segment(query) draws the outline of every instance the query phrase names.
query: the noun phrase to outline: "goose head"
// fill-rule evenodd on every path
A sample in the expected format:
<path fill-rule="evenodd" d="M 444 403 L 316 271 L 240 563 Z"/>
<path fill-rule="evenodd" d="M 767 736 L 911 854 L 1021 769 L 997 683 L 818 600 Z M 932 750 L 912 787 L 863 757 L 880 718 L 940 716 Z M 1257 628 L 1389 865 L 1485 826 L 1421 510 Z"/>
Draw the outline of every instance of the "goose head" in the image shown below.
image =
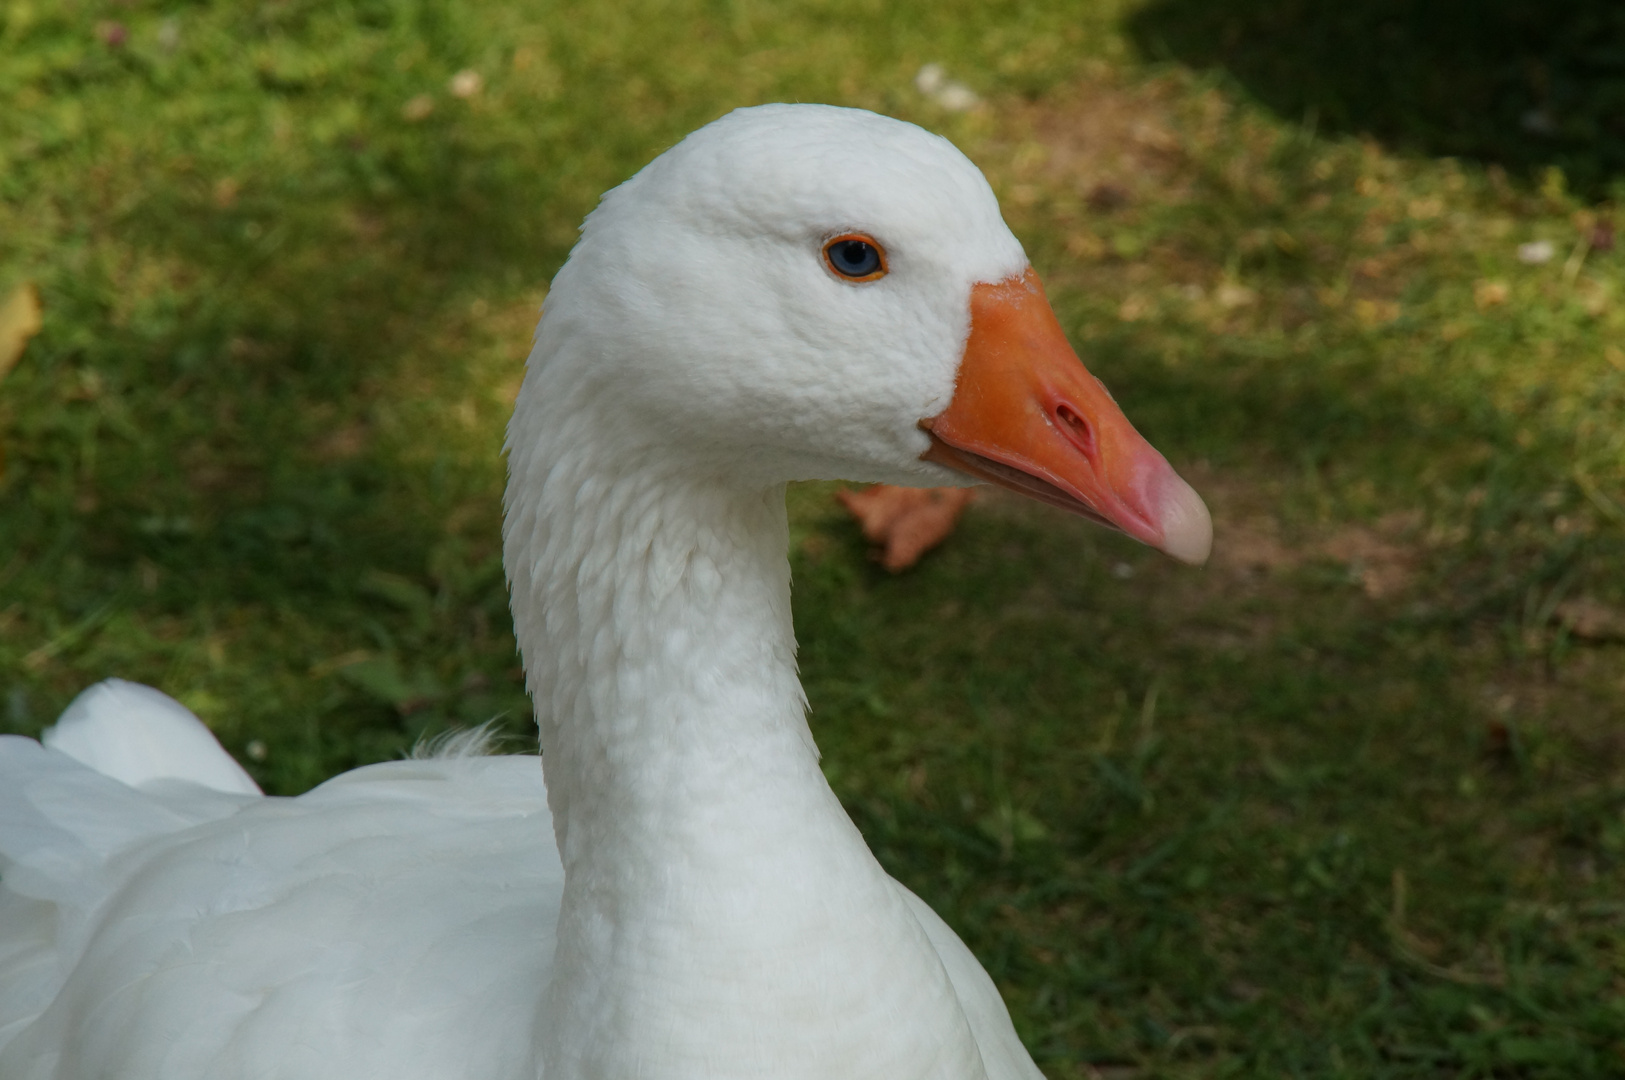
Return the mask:
<path fill-rule="evenodd" d="M 737 484 L 763 486 L 805 479 L 845 479 L 923 487 L 991 481 L 1085 516 L 1194 564 L 1206 560 L 1211 522 L 1202 500 L 1138 433 L 1070 346 L 1021 247 L 1002 219 L 995 195 L 978 169 L 947 140 L 904 122 L 863 111 L 815 105 L 767 105 L 737 111 L 693 133 L 601 200 L 550 291 L 518 414 L 545 410 L 623 468 L 654 467 Z"/>

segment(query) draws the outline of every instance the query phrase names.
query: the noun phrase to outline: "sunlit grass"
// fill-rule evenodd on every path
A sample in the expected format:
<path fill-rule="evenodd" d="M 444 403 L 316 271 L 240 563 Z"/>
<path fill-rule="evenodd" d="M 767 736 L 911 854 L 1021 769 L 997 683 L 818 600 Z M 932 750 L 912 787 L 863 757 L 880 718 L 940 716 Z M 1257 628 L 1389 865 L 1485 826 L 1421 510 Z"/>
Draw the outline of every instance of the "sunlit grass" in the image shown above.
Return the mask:
<path fill-rule="evenodd" d="M 270 790 L 293 794 L 351 765 L 397 755 L 423 732 L 499 716 L 516 736 L 529 730 L 498 559 L 502 431 L 545 285 L 595 198 L 688 130 L 738 105 L 790 98 L 874 107 L 945 132 L 985 167 L 1085 360 L 1216 509 L 1216 563 L 1200 573 L 1043 510 L 989 498 L 914 572 L 894 579 L 876 568 L 822 485 L 791 492 L 801 661 L 830 778 L 884 861 L 957 926 L 1005 989 L 1023 1033 L 1050 1075 L 1611 1076 L 1625 1068 L 1619 944 L 1625 831 L 1621 645 L 1564 626 L 1567 603 L 1625 607 L 1625 271 L 1604 240 L 1613 207 L 1569 193 L 1561 175 L 1415 156 L 1259 108 L 1238 83 L 1136 55 L 1118 26 L 1137 4 L 456 4 L 453 3 L 12 4 L 1 9 L 0 288 L 34 280 L 45 300 L 46 327 L 0 390 L 0 708 L 5 729 L 35 734 L 86 684 L 112 673 L 162 686 L 198 711 Z M 913 89 L 923 63 L 938 62 L 985 101 L 950 113 Z"/>

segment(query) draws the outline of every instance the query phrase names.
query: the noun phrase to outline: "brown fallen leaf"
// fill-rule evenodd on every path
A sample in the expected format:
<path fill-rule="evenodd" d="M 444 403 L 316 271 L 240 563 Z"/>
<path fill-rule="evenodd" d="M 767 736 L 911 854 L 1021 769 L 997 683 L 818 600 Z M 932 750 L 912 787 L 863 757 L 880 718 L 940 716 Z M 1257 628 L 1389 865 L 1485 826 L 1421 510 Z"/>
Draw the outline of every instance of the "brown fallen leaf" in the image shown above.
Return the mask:
<path fill-rule="evenodd" d="M 1575 637 L 1584 640 L 1594 641 L 1625 640 L 1625 612 L 1608 606 L 1590 597 L 1579 597 L 1558 603 L 1553 613 L 1554 619 Z"/>
<path fill-rule="evenodd" d="M 967 488 L 942 488 L 920 489 L 879 484 L 860 491 L 844 490 L 837 492 L 837 498 L 858 521 L 867 539 L 880 547 L 879 560 L 887 570 L 896 573 L 913 566 L 923 554 L 951 535 L 960 514 L 974 497 L 974 490 Z"/>

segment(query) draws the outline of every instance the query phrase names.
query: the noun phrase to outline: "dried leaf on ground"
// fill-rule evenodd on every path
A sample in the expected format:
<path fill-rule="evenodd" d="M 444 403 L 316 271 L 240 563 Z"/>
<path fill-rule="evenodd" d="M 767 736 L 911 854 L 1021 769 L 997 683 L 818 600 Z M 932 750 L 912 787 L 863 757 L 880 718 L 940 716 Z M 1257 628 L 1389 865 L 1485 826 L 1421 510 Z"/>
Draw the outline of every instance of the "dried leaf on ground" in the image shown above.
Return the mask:
<path fill-rule="evenodd" d="M 15 290 L 0 308 L 0 380 L 4 379 L 20 359 L 29 341 L 42 327 L 42 312 L 37 290 L 33 284 L 25 282 Z M 6 466 L 4 445 L 0 442 L 0 477 L 4 477 Z"/>
<path fill-rule="evenodd" d="M 42 311 L 37 291 L 33 283 L 24 283 L 15 290 L 0 309 L 0 380 L 4 378 L 20 359 L 29 341 L 42 327 Z"/>
<path fill-rule="evenodd" d="M 1625 612 L 1606 605 L 1590 597 L 1580 597 L 1559 602 L 1553 613 L 1554 619 L 1575 637 L 1583 640 L 1600 641 L 1625 641 Z"/>
<path fill-rule="evenodd" d="M 837 493 L 837 498 L 858 521 L 867 539 L 880 547 L 879 560 L 887 570 L 896 573 L 913 566 L 924 553 L 939 544 L 951 534 L 961 512 L 974 496 L 974 490 L 965 488 L 907 488 L 881 484 L 859 491 L 844 490 Z"/>

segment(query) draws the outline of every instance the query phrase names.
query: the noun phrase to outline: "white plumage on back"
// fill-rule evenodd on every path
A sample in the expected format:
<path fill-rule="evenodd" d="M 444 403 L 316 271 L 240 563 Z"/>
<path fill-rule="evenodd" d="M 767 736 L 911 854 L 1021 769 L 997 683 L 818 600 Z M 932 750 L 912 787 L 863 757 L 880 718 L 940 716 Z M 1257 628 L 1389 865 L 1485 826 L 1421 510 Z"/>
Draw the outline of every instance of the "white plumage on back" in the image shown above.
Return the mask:
<path fill-rule="evenodd" d="M 81 693 L 42 738 L 43 745 L 62 752 L 101 773 L 133 786 L 160 779 L 188 780 L 225 793 L 256 795 L 262 794 L 254 780 L 223 750 L 207 727 L 185 706 L 153 688 L 119 679 L 106 679 Z"/>
<path fill-rule="evenodd" d="M 551 843 L 539 766 L 534 757 L 395 762 L 350 772 L 294 800 L 233 797 L 178 783 L 138 792 L 17 737 L 0 738 L 0 834 L 8 855 L 0 898 L 0 1019 L 0 1075 L 9 1080 L 301 1078 L 311 1080 L 534 1076 L 516 1066 L 533 1052 L 536 988 L 547 976 L 562 876 Z M 31 831 L 40 841 L 24 852 L 17 839 Z"/>

